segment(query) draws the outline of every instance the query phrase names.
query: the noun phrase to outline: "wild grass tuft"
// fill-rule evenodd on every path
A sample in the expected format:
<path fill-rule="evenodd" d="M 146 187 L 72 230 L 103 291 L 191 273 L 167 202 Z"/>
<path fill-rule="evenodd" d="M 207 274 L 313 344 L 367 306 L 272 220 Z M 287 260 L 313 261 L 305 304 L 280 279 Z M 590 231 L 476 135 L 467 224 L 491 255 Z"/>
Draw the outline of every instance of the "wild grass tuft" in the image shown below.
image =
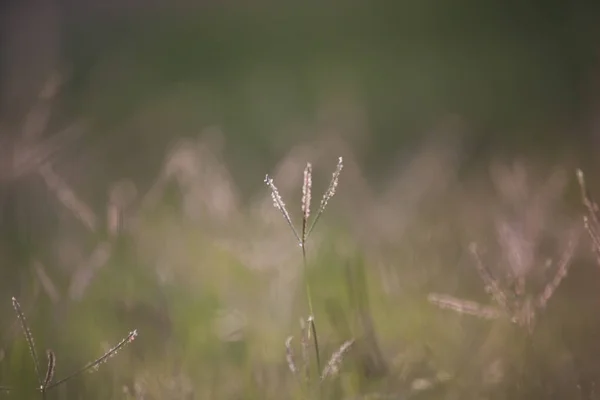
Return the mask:
<path fill-rule="evenodd" d="M 312 178 L 312 165 L 307 163 L 303 175 L 301 206 L 302 215 L 301 230 L 296 229 L 283 200 L 272 178 L 267 175 L 264 181 L 271 191 L 274 207 L 280 211 L 289 226 L 301 249 L 303 268 L 305 275 L 304 279 L 309 313 L 305 326 L 304 321 L 301 322 L 301 342 L 303 350 L 303 358 L 304 364 L 303 369 L 306 380 L 310 376 L 308 365 L 309 360 L 308 353 L 308 343 L 312 337 L 315 354 L 317 368 L 322 379 L 335 374 L 344 354 L 348 351 L 353 341 L 348 341 L 333 355 L 328 364 L 322 371 L 317 331 L 314 313 L 310 283 L 307 272 L 308 265 L 307 260 L 307 240 L 326 208 L 331 198 L 335 195 L 343 165 L 343 158 L 339 157 L 337 165 L 329 184 L 321 199 L 319 207 L 311 222 Z M 290 369 L 295 375 L 299 370 L 295 363 L 294 355 L 291 346 L 292 336 L 286 340 L 286 358 Z"/>
<path fill-rule="evenodd" d="M 46 395 L 48 391 L 66 382 L 87 371 L 94 371 L 98 369 L 101 364 L 117 354 L 120 350 L 137 337 L 137 329 L 131 332 L 115 346 L 110 349 L 101 356 L 87 364 L 81 368 L 63 378 L 54 381 L 56 366 L 56 356 L 53 350 L 49 349 L 46 351 L 47 359 L 47 365 L 45 374 L 41 375 L 41 368 L 35 345 L 34 339 L 24 314 L 19 303 L 15 297 L 12 298 L 13 307 L 16 313 L 29 349 L 33 362 L 39 385 L 37 389 L 40 393 L 42 399 L 46 399 Z M 0 390 L 7 392 L 13 391 L 10 387 L 0 386 Z"/>
<path fill-rule="evenodd" d="M 510 218 L 505 215 L 497 217 L 501 223 L 497 224 L 498 242 L 506 260 L 509 282 L 503 282 L 483 260 L 477 243 L 470 243 L 469 248 L 474 264 L 486 291 L 496 303 L 495 307 L 485 306 L 468 300 L 456 299 L 446 295 L 430 294 L 427 299 L 436 306 L 487 319 L 506 317 L 531 334 L 535 326 L 537 314 L 546 308 L 548 302 L 568 273 L 579 239 L 579 229 L 570 228 L 562 237 L 559 245 L 556 266 L 552 277 L 547 279 L 542 290 L 536 294 L 528 292 L 526 286 L 528 275 L 535 269 L 540 270 L 544 269 L 544 264 L 533 256 L 533 246 L 526 243 L 540 243 L 543 224 L 536 218 L 531 217 L 537 213 L 544 218 L 551 208 L 542 207 L 556 198 L 560 190 L 548 190 L 556 187 L 552 174 L 538 193 L 533 194 L 528 190 L 524 190 L 525 194 L 520 201 L 516 201 L 504 191 L 504 199 L 512 206 L 518 205 L 522 213 L 519 219 L 521 225 L 509 224 Z M 498 178 L 496 185 L 502 194 L 502 183 L 521 182 L 526 174 L 524 169 L 517 177 L 508 173 L 504 179 Z M 586 204 L 591 204 L 585 195 L 582 174 L 577 173 Z M 590 212 L 592 212 L 592 206 L 588 205 Z"/>

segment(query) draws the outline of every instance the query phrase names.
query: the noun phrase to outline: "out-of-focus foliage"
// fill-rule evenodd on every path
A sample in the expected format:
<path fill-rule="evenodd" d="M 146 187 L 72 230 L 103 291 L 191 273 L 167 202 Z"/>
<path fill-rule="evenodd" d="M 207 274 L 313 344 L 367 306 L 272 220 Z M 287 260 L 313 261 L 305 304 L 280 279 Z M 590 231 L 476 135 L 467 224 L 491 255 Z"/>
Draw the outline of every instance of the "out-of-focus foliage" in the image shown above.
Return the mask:
<path fill-rule="evenodd" d="M 575 178 L 575 167 L 584 168 L 591 194 L 599 197 L 594 135 L 593 61 L 598 30 L 593 6 L 546 4 L 542 9 L 520 4 L 490 6 L 481 2 L 370 2 L 350 4 L 205 5 L 181 9 L 153 6 L 125 8 L 96 4 L 57 4 L 55 25 L 48 25 L 59 42 L 47 69 L 14 56 L 37 54 L 35 29 L 24 43 L 7 29 L 2 93 L 0 285 L 0 383 L 16 390 L 6 398 L 32 398 L 36 375 L 9 300 L 19 297 L 40 351 L 51 347 L 57 356 L 57 375 L 61 377 L 99 355 L 134 328 L 140 336 L 94 374 L 86 374 L 52 391 L 48 398 L 257 399 L 301 398 L 302 393 L 285 360 L 285 338 L 299 333 L 299 319 L 307 317 L 303 279 L 310 279 L 323 361 L 349 339 L 355 339 L 337 378 L 323 385 L 324 398 L 483 398 L 496 399 L 597 398 L 598 267 L 584 231 L 580 235 L 568 273 L 540 312 L 531 334 L 506 319 L 485 320 L 437 308 L 426 299 L 434 292 L 491 306 L 468 246 L 477 241 L 487 266 L 501 282 L 509 285 L 514 260 L 528 257 L 527 284 L 537 294 L 554 275 L 568 234 L 582 228 L 583 209 Z M 266 172 L 273 176 L 292 214 L 299 216 L 302 172 L 307 161 L 313 163 L 315 194 L 325 189 L 338 156 L 345 157 L 338 191 L 309 242 L 308 273 L 303 273 L 301 252 L 262 182 Z M 65 78 L 58 93 L 38 95 L 47 77 L 56 70 Z M 48 15 L 14 5 L 4 15 L 15 27 L 30 15 Z M 547 176 L 558 176 L 556 184 L 546 191 Z M 25 156 L 17 174 L 15 155 Z"/>

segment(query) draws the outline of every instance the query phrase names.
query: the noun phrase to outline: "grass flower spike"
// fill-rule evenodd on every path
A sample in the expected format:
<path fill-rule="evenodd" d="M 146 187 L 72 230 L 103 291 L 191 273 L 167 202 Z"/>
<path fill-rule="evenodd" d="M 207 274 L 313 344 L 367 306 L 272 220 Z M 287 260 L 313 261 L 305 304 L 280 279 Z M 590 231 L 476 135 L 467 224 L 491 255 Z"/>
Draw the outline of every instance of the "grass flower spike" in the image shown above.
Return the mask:
<path fill-rule="evenodd" d="M 28 346 L 34 365 L 38 380 L 39 385 L 37 389 L 40 391 L 42 399 L 46 399 L 47 391 L 87 371 L 93 371 L 97 370 L 99 366 L 110 358 L 117 354 L 118 351 L 137 337 L 137 330 L 131 332 L 115 346 L 107 351 L 103 355 L 66 377 L 53 382 L 56 368 L 56 355 L 50 348 L 46 352 L 48 362 L 45 375 L 42 376 L 38 357 L 33 336 L 17 299 L 13 297 L 12 302 Z M 0 390 L 9 392 L 12 388 L 0 386 Z"/>
<path fill-rule="evenodd" d="M 308 162 L 305 168 L 303 176 L 301 204 L 302 218 L 300 232 L 296 229 L 288 212 L 281 196 L 272 178 L 268 175 L 265 178 L 265 183 L 269 187 L 273 201 L 274 207 L 281 212 L 286 222 L 290 227 L 298 243 L 302 250 L 302 256 L 304 272 L 306 273 L 307 269 L 307 240 L 330 200 L 335 194 L 341 172 L 343 168 L 343 158 L 339 157 L 337 166 L 327 189 L 323 195 L 320 205 L 312 221 L 310 223 L 312 191 L 312 165 Z M 309 280 L 305 276 L 305 283 L 308 307 L 310 314 L 307 321 L 309 325 L 305 336 L 310 339 L 312 337 L 315 349 L 316 361 L 318 370 L 321 371 L 320 355 L 316 328 Z M 288 364 L 293 371 L 295 369 L 290 362 L 290 345 L 291 339 L 286 340 L 286 347 L 288 350 Z"/>

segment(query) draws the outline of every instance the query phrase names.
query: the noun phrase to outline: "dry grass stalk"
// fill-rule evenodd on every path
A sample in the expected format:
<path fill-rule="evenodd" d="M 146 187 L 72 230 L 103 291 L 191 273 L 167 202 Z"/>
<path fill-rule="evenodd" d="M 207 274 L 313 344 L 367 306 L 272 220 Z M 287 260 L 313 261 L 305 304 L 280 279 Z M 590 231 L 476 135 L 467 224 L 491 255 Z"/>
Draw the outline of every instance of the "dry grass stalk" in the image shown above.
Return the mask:
<path fill-rule="evenodd" d="M 302 218 L 300 232 L 296 229 L 283 200 L 273 180 L 268 174 L 265 178 L 265 183 L 270 189 L 274 207 L 279 210 L 292 231 L 301 249 L 304 270 L 305 274 L 307 270 L 307 240 L 326 208 L 328 203 L 335 194 L 339 181 L 339 177 L 343 168 L 343 158 L 339 157 L 337 166 L 333 174 L 327 189 L 324 193 L 317 211 L 314 217 L 310 223 L 312 191 L 312 165 L 307 163 L 303 173 L 301 206 Z M 308 343 L 312 336 L 316 360 L 317 370 L 321 372 L 321 363 L 317 331 L 315 322 L 310 284 L 307 276 L 305 276 L 305 284 L 308 306 L 310 315 L 306 321 L 307 327 L 302 319 L 301 324 L 301 341 L 304 364 L 303 368 L 305 379 L 309 380 L 309 370 Z M 334 376 L 337 372 L 344 355 L 348 350 L 353 342 L 353 340 L 347 342 L 333 355 L 325 369 L 320 374 L 322 382 L 329 376 Z M 295 374 L 298 370 L 294 362 L 291 346 L 292 336 L 286 340 L 286 357 L 290 370 Z"/>
<path fill-rule="evenodd" d="M 98 358 L 90 362 L 78 370 L 64 378 L 57 381 L 48 386 L 47 389 L 50 389 L 59 385 L 87 371 L 93 372 L 97 370 L 101 364 L 105 363 L 111 358 L 115 356 L 120 350 L 128 344 L 134 341 L 138 334 L 137 330 L 133 330 L 115 346 L 111 348 Z"/>
<path fill-rule="evenodd" d="M 307 236 L 311 233 L 319 219 L 323 213 L 330 199 L 335 195 L 336 191 L 339 181 L 339 177 L 343 168 L 343 161 L 342 157 L 339 157 L 337 166 L 335 171 L 333 172 L 331 181 L 321 200 L 319 208 L 313 221 L 308 231 Z"/>
<path fill-rule="evenodd" d="M 295 227 L 283 200 L 272 178 L 267 174 L 264 181 L 270 189 L 274 207 L 279 210 L 292 231 L 302 251 L 302 256 L 304 269 L 305 273 L 307 269 L 307 240 L 323 212 L 324 212 L 329 201 L 334 196 L 339 181 L 339 177 L 343 168 L 343 158 L 339 157 L 336 169 L 333 173 L 329 185 L 322 198 L 320 205 L 312 222 L 309 227 L 310 210 L 310 206 L 312 194 L 312 165 L 307 163 L 304 173 L 303 179 L 301 204 L 302 208 L 302 221 L 300 234 Z M 312 301 L 312 297 L 308 277 L 305 277 L 305 284 L 309 313 L 308 323 L 309 327 L 307 334 L 309 338 L 312 336 L 315 350 L 317 369 L 321 371 L 321 365 L 319 348 Z"/>
<path fill-rule="evenodd" d="M 310 215 L 311 192 L 312 188 L 312 167 L 310 163 L 308 163 L 304 171 L 303 185 L 302 188 L 302 209 L 303 217 L 302 230 L 303 236 L 302 234 L 303 242 L 306 238 L 307 228 L 306 224 L 309 219 Z"/>
<path fill-rule="evenodd" d="M 473 301 L 458 299 L 452 296 L 442 294 L 432 293 L 428 295 L 428 301 L 443 309 L 449 309 L 461 313 L 488 319 L 495 319 L 499 318 L 504 314 L 501 309 L 491 306 L 485 306 Z"/>
<path fill-rule="evenodd" d="M 485 289 L 492 297 L 497 306 L 491 307 L 441 294 L 430 294 L 428 298 L 430 302 L 440 307 L 488 319 L 506 317 L 531 333 L 534 328 L 536 314 L 545 307 L 568 272 L 579 237 L 579 229 L 571 228 L 564 240 L 563 248 L 553 276 L 547 281 L 540 293 L 531 295 L 526 292 L 526 278 L 535 266 L 534 244 L 539 242 L 551 203 L 558 198 L 558 194 L 565 185 L 559 170 L 550 176 L 540 191 L 533 195 L 529 189 L 525 170 L 517 164 L 510 173 L 493 170 L 495 182 L 499 191 L 509 203 L 513 210 L 522 213 L 520 220 L 521 224 L 513 224 L 508 216 L 496 219 L 496 225 L 499 243 L 509 264 L 506 269 L 512 282 L 508 285 L 502 283 L 483 262 L 476 244 L 470 244 L 469 249 L 474 259 L 476 268 L 483 282 Z"/>
<path fill-rule="evenodd" d="M 40 391 L 42 399 L 45 399 L 47 391 L 87 371 L 93 371 L 97 370 L 99 366 L 110 358 L 117 354 L 118 351 L 137 337 L 137 329 L 131 332 L 122 340 L 117 345 L 110 349 L 97 359 L 87 364 L 78 370 L 63 378 L 53 382 L 56 366 L 56 357 L 54 352 L 50 348 L 46 352 L 48 361 L 46 371 L 42 376 L 39 360 L 37 354 L 34 340 L 24 314 L 18 301 L 13 296 L 12 302 L 28 346 L 34 365 L 39 384 L 38 389 Z M 11 391 L 12 389 L 8 387 L 2 386 L 0 390 L 5 391 Z"/>
<path fill-rule="evenodd" d="M 499 280 L 494 277 L 481 261 L 479 254 L 474 245 L 470 246 L 476 262 L 477 268 L 483 281 L 487 292 L 491 294 L 498 307 L 485 306 L 472 301 L 456 298 L 447 295 L 433 293 L 428 296 L 429 301 L 439 307 L 487 319 L 495 319 L 503 317 L 507 317 L 514 323 L 526 329 L 531 333 L 534 329 L 536 313 L 545 308 L 547 303 L 567 274 L 576 246 L 578 237 L 576 233 L 572 233 L 563 252 L 553 277 L 546 284 L 542 291 L 536 296 L 525 293 L 525 278 L 520 278 L 517 283 L 517 290 L 506 289 L 501 286 Z"/>
<path fill-rule="evenodd" d="M 290 370 L 294 375 L 298 373 L 298 370 L 296 366 L 294 354 L 293 349 L 291 345 L 292 339 L 293 341 L 293 336 L 289 336 L 286 340 L 285 342 L 286 352 L 286 359 L 288 366 Z"/>
<path fill-rule="evenodd" d="M 354 338 L 343 343 L 337 351 L 333 353 L 328 363 L 325 367 L 321 375 L 321 381 L 323 381 L 329 377 L 335 377 L 339 372 L 340 367 L 344 357 L 350 349 L 354 342 Z"/>
<path fill-rule="evenodd" d="M 41 386 L 42 380 L 40 369 L 39 361 L 36 350 L 35 344 L 30 330 L 20 306 L 19 302 L 13 296 L 12 301 L 13 307 L 16 313 L 29 348 L 32 358 L 34 362 L 35 371 Z"/>
<path fill-rule="evenodd" d="M 450 309 L 457 312 L 471 315 L 486 319 L 495 319 L 503 317 L 507 317 L 514 323 L 526 329 L 531 333 L 535 325 L 535 317 L 537 313 L 546 307 L 547 303 L 567 274 L 577 243 L 577 234 L 573 233 L 568 240 L 554 275 L 546 284 L 542 291 L 536 296 L 525 293 L 525 278 L 520 278 L 517 283 L 517 290 L 506 289 L 501 287 L 500 283 L 482 263 L 475 246 L 471 246 L 478 270 L 486 288 L 486 292 L 490 293 L 497 304 L 497 307 L 482 305 L 472 301 L 461 299 L 446 295 L 433 293 L 428 295 L 428 300 L 440 308 Z"/>
<path fill-rule="evenodd" d="M 288 224 L 299 243 L 302 243 L 302 240 L 299 235 L 295 228 L 290 216 L 279 192 L 272 179 L 267 175 L 265 178 L 265 182 L 270 189 L 274 207 L 280 211 Z"/>
<path fill-rule="evenodd" d="M 48 361 L 46 373 L 42 386 L 42 391 L 45 391 L 51 383 L 54 377 L 55 370 L 56 364 L 56 358 L 54 352 L 48 348 L 47 353 L 47 357 Z"/>
<path fill-rule="evenodd" d="M 322 382 L 329 378 L 334 378 L 338 374 L 345 355 L 346 355 L 354 343 L 355 339 L 351 339 L 344 342 L 337 351 L 332 354 L 327 364 L 320 373 L 320 381 Z M 304 376 L 305 382 L 308 382 L 309 377 L 309 353 L 308 349 L 309 343 L 307 333 L 302 320 L 301 327 L 301 342 L 303 358 L 303 364 L 302 369 L 304 372 Z M 286 361 L 291 372 L 296 376 L 300 370 L 297 366 L 292 345 L 293 337 L 289 336 L 285 341 L 286 353 Z"/>

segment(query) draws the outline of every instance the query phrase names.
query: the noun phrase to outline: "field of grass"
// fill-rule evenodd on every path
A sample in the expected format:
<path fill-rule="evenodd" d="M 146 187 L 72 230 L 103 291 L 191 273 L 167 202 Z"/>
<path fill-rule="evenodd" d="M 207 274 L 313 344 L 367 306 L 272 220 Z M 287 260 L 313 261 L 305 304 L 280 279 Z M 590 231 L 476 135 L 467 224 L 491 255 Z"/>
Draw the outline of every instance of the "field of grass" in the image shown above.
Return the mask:
<path fill-rule="evenodd" d="M 343 398 L 595 398 L 595 344 L 598 269 L 582 219 L 585 213 L 573 167 L 546 163 L 497 160 L 484 172 L 458 177 L 459 143 L 434 138 L 397 171 L 396 178 L 377 194 L 364 178 L 351 152 L 338 140 L 293 150 L 278 163 L 268 183 L 280 187 L 273 199 L 270 185 L 244 205 L 211 143 L 215 140 L 209 133 L 174 147 L 155 186 L 128 206 L 113 210 L 121 217 L 114 231 L 109 218 L 105 228 L 56 237 L 46 252 L 31 252 L 30 263 L 4 273 L 22 285 L 7 289 L 3 313 L 2 385 L 11 387 L 6 398 L 33 398 L 36 376 L 27 341 L 9 301 L 12 294 L 21 299 L 43 375 L 46 367 L 45 348 L 53 349 L 56 359 L 55 382 L 103 353 L 134 329 L 138 336 L 92 374 L 86 373 L 48 391 L 47 398 Z M 312 217 L 318 214 L 319 222 L 306 240 L 306 259 L 300 245 L 308 187 L 314 180 Z M 336 157 L 329 157 L 329 147 L 344 151 L 344 170 L 338 164 L 339 185 L 328 184 L 327 169 L 334 169 Z M 71 220 L 60 224 L 77 233 L 76 210 L 62 207 Z M 328 210 L 319 215 L 319 190 L 326 194 Z M 282 198 L 285 202 L 295 234 L 282 216 Z M 498 293 L 506 299 L 504 309 L 498 301 Z M 313 160 L 310 172 L 302 160 Z M 485 318 L 486 306 L 496 313 Z"/>
<path fill-rule="evenodd" d="M 599 167 L 590 134 L 565 135 L 582 127 L 588 116 L 581 82 L 593 36 L 581 9 L 563 21 L 551 6 L 546 20 L 536 12 L 521 10 L 524 23 L 516 24 L 500 10 L 461 2 L 468 12 L 427 2 L 394 7 L 379 1 L 347 8 L 290 6 L 280 13 L 261 8 L 158 14 L 65 18 L 62 50 L 64 82 L 50 80 L 28 113 L 8 101 L 9 116 L 0 128 L 11 140 L 14 163 L 0 171 L 0 388 L 0 398 L 15 399 L 522 399 L 598 399 L 600 377 L 600 265 L 595 254 L 600 248 L 593 198 L 600 199 Z M 84 372 L 57 386 L 61 379 L 83 368 Z M 103 355 L 111 356 L 88 369 L 84 366 Z M 117 355 L 110 348 L 125 340 Z"/>

